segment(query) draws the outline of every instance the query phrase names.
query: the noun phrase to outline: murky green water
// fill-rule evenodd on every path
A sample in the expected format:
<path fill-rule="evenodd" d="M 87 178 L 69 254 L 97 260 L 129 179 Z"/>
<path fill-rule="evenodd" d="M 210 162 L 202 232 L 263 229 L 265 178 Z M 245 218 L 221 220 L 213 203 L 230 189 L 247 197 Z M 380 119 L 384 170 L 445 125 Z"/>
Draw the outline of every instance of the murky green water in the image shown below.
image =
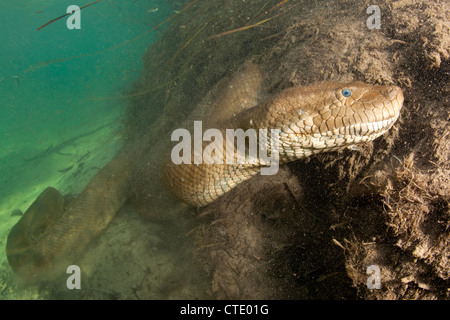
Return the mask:
<path fill-rule="evenodd" d="M 29 0 L 25 1 L 1 1 L 0 6 L 0 245 L 0 298 L 37 297 L 33 294 L 28 296 L 12 292 L 5 283 L 11 281 L 11 271 L 6 259 L 5 246 L 8 232 L 34 200 L 47 186 L 54 186 L 64 193 L 78 194 L 96 172 L 108 162 L 121 147 L 121 136 L 119 132 L 126 102 L 123 98 L 140 74 L 142 66 L 142 56 L 148 46 L 154 42 L 163 26 L 156 33 L 151 30 L 174 13 L 173 7 L 169 8 L 166 1 L 138 1 L 108 0 L 100 1 L 80 10 L 81 29 L 68 29 L 67 22 L 72 15 L 62 18 L 38 30 L 45 23 L 66 13 L 66 9 L 75 1 L 49 0 Z M 76 4 L 81 7 L 92 2 L 80 0 Z"/>

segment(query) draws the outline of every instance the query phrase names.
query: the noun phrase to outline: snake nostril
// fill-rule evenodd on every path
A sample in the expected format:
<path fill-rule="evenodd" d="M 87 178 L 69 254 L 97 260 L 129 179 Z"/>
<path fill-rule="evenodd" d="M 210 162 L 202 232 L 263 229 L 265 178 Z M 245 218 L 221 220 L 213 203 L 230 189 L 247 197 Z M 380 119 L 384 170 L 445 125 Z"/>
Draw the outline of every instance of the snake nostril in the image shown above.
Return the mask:
<path fill-rule="evenodd" d="M 389 100 L 396 100 L 399 95 L 403 93 L 402 92 L 400 88 L 396 87 L 392 87 L 387 91 L 386 96 Z"/>

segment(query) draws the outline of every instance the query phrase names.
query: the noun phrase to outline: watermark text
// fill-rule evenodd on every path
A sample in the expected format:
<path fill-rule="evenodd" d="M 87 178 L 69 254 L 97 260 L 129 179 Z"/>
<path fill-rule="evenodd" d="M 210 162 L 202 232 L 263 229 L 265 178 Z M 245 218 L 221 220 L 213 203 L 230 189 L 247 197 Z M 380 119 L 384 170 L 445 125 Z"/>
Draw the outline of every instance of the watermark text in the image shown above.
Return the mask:
<path fill-rule="evenodd" d="M 273 129 L 270 130 L 264 129 L 232 129 L 221 130 L 213 128 L 208 129 L 203 132 L 202 121 L 194 121 L 193 135 L 189 130 L 182 128 L 174 130 L 171 136 L 171 140 L 180 142 L 174 146 L 171 153 L 171 159 L 174 164 L 248 164 L 257 166 L 261 166 L 261 175 L 272 175 L 278 173 L 279 163 L 279 130 Z"/>

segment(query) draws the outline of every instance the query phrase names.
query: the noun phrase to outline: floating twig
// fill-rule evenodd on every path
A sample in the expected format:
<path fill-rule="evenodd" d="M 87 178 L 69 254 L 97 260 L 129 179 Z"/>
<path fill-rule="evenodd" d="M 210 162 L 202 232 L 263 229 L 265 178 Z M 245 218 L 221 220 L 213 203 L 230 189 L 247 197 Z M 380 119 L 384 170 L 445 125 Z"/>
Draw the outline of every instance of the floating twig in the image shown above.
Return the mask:
<path fill-rule="evenodd" d="M 282 0 L 281 2 L 274 6 L 266 12 L 265 12 L 266 14 L 274 10 L 274 9 L 278 8 L 282 6 L 290 0 Z"/>
<path fill-rule="evenodd" d="M 222 36 L 237 32 L 249 29 L 263 24 L 279 16 L 282 13 L 279 13 L 279 14 L 258 22 L 254 24 L 238 28 L 226 31 L 219 34 L 215 35 L 209 38 L 212 39 L 217 38 Z"/>
<path fill-rule="evenodd" d="M 35 30 L 38 31 L 52 23 L 65 17 L 73 13 L 67 13 L 63 15 L 53 19 L 43 25 Z M 97 0 L 84 6 L 79 9 L 80 10 L 82 9 L 90 6 L 103 0 Z"/>
<path fill-rule="evenodd" d="M 255 17 L 257 17 L 265 8 L 269 3 L 271 0 L 267 0 L 266 2 L 260 9 L 256 14 Z"/>

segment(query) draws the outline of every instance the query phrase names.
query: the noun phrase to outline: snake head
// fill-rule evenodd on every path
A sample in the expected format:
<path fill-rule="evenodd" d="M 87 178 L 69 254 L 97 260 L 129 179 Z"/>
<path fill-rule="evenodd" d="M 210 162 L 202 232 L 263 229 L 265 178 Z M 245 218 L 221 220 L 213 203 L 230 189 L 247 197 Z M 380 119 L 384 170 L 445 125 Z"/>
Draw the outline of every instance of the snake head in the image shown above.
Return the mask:
<path fill-rule="evenodd" d="M 263 118 L 258 119 L 256 126 L 270 128 L 279 129 L 280 135 L 280 155 L 289 161 L 298 158 L 321 152 L 339 150 L 353 146 L 357 144 L 373 140 L 387 131 L 398 119 L 404 99 L 402 90 L 396 86 L 369 85 L 358 81 L 348 83 L 328 82 L 321 82 L 310 86 L 290 88 L 284 91 L 270 101 L 265 107 Z"/>
<path fill-rule="evenodd" d="M 404 99 L 402 91 L 398 86 L 391 86 L 369 85 L 356 81 L 339 87 L 334 91 L 335 97 L 334 103 L 327 108 L 321 108 L 316 117 L 322 121 L 326 121 L 328 131 L 344 131 L 355 137 L 359 137 L 368 136 L 372 140 L 387 131 L 394 123 L 398 118 Z M 320 132 L 327 132 L 323 125 Z"/>

